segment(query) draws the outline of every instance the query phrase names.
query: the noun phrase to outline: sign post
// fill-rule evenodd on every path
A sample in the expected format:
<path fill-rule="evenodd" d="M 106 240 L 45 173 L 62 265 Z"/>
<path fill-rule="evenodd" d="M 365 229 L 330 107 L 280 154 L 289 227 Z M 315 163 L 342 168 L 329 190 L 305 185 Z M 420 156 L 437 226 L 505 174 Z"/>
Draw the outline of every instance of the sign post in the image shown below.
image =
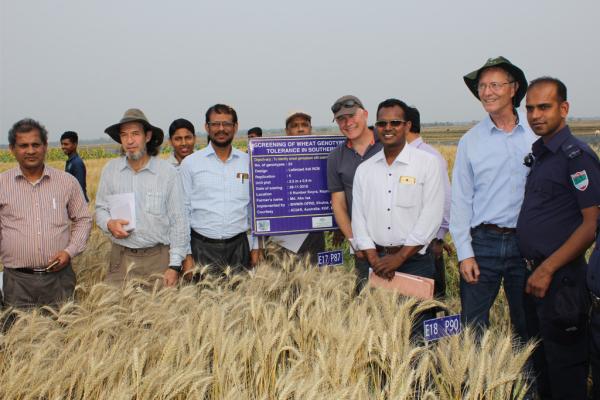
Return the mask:
<path fill-rule="evenodd" d="M 272 137 L 254 138 L 250 140 L 248 147 L 250 159 L 250 179 L 252 211 L 252 233 L 256 236 L 286 235 L 318 231 L 329 231 L 337 228 L 331 207 L 331 196 L 327 187 L 326 167 L 328 154 L 337 146 L 346 141 L 342 136 L 311 136 Z"/>

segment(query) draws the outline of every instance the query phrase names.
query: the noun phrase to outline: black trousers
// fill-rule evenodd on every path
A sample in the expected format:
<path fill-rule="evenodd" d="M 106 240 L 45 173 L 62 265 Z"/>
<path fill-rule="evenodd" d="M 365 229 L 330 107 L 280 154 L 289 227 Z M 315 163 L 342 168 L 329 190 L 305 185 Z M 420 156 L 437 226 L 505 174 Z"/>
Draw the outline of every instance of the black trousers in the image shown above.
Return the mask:
<path fill-rule="evenodd" d="M 55 307 L 61 303 L 70 300 L 73 295 L 76 282 L 76 276 L 72 268 L 71 263 L 59 271 L 45 274 L 30 274 L 19 271 L 15 269 L 5 268 L 3 276 L 4 300 L 5 305 L 20 309 L 29 309 L 48 305 Z"/>
<path fill-rule="evenodd" d="M 593 399 L 600 400 L 600 308 L 594 307 L 591 313 L 590 330 L 590 357 L 592 373 L 593 389 Z"/>
<path fill-rule="evenodd" d="M 527 331 L 530 337 L 541 340 L 532 357 L 537 389 L 541 399 L 567 399 L 572 400 L 587 399 L 587 380 L 589 369 L 589 333 L 588 320 L 590 301 L 586 286 L 586 261 L 582 256 L 559 269 L 554 275 L 549 288 L 544 298 L 540 299 L 526 294 L 524 302 L 526 317 Z"/>
<path fill-rule="evenodd" d="M 240 273 L 249 267 L 250 259 L 250 249 L 246 233 L 243 232 L 227 240 L 217 241 L 203 237 L 192 230 L 191 243 L 192 256 L 196 264 L 209 267 L 208 272 L 212 274 L 222 274 L 229 265 L 234 273 Z"/>

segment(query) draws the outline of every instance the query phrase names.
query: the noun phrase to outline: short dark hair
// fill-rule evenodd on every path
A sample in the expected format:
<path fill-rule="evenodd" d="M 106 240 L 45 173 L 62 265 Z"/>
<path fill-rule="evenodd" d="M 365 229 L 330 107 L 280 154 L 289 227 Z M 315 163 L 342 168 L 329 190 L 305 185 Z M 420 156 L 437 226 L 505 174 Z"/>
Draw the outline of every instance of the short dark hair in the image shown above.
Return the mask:
<path fill-rule="evenodd" d="M 78 135 L 76 132 L 72 131 L 66 131 L 61 135 L 60 139 L 61 143 L 63 140 L 69 140 L 73 143 L 77 144 L 78 142 Z"/>
<path fill-rule="evenodd" d="M 411 122 L 411 125 L 410 132 L 420 134 L 421 130 L 420 118 L 420 114 L 417 108 L 413 106 L 408 108 L 410 109 L 409 110 L 405 115 L 406 120 Z"/>
<path fill-rule="evenodd" d="M 403 110 L 405 118 L 408 118 L 408 116 L 410 108 L 406 103 L 400 100 L 394 98 L 390 98 L 390 99 L 385 100 L 378 105 L 376 116 L 378 117 L 379 113 L 382 108 L 389 108 L 397 106 L 401 108 Z"/>
<path fill-rule="evenodd" d="M 247 135 L 254 134 L 255 134 L 260 137 L 262 137 L 263 133 L 262 129 L 259 127 L 253 127 L 248 130 Z"/>
<path fill-rule="evenodd" d="M 14 147 L 16 143 L 16 135 L 19 133 L 28 133 L 36 129 L 39 132 L 40 138 L 44 145 L 47 145 L 48 137 L 48 133 L 46 129 L 42 124 L 37 121 L 30 118 L 25 118 L 16 122 L 9 131 L 8 136 L 9 146 Z"/>
<path fill-rule="evenodd" d="M 237 114 L 235 110 L 231 107 L 227 105 L 223 104 L 215 104 L 208 109 L 205 116 L 205 122 L 208 124 L 210 121 L 209 117 L 211 113 L 222 114 L 228 114 L 232 115 L 233 122 L 234 124 L 238 122 Z"/>
<path fill-rule="evenodd" d="M 528 87 L 528 91 L 535 86 L 541 84 L 551 84 L 555 85 L 558 99 L 561 103 L 567 100 L 567 90 L 566 86 L 563 82 L 556 78 L 548 76 L 542 76 L 531 81 Z"/>
<path fill-rule="evenodd" d="M 196 135 L 194 126 L 189 120 L 182 118 L 180 118 L 175 120 L 170 124 L 169 129 L 169 138 L 172 138 L 173 134 L 179 129 L 183 128 L 186 129 L 191 132 L 194 136 Z"/>

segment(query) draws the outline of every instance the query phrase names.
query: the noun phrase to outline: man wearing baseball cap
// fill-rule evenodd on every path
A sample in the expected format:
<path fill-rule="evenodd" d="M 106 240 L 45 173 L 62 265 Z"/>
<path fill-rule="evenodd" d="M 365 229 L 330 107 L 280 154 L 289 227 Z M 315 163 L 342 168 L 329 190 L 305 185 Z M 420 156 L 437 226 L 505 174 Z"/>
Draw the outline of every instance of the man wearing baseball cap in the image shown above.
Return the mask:
<path fill-rule="evenodd" d="M 108 127 L 105 131 L 111 138 L 121 145 L 123 156 L 108 162 L 102 172 L 96 198 L 96 223 L 105 232 L 110 235 L 112 246 L 108 275 L 105 280 L 112 284 L 121 284 L 126 276 L 146 278 L 153 274 L 159 273 L 163 275 L 163 283 L 168 287 L 176 284 L 186 255 L 190 253 L 190 228 L 185 210 L 182 184 L 177 170 L 167 161 L 157 157 L 164 135 L 162 129 L 151 125 L 142 111 L 138 109 L 128 109 L 119 122 Z M 129 210 L 130 218 L 117 217 L 117 208 Z"/>
<path fill-rule="evenodd" d="M 281 236 L 270 236 L 271 240 L 293 254 L 297 254 L 301 257 L 309 257 L 312 264 L 318 264 L 318 253 L 325 251 L 325 241 L 324 232 L 314 232 Z M 312 134 L 311 117 L 309 114 L 303 111 L 291 111 L 285 121 L 285 131 L 287 136 L 300 136 Z"/>
<path fill-rule="evenodd" d="M 287 136 L 294 136 L 311 135 L 312 133 L 311 116 L 303 111 L 292 111 L 286 119 L 285 124 L 285 130 Z"/>
<path fill-rule="evenodd" d="M 529 168 L 523 164 L 524 157 L 531 151 L 532 144 L 536 139 L 527 122 L 525 115 L 517 110 L 527 90 L 527 81 L 522 70 L 503 57 L 489 58 L 482 67 L 464 76 L 464 80 L 469 90 L 481 103 L 487 115 L 464 135 L 459 142 L 453 171 L 451 203 L 450 230 L 455 244 L 460 265 L 460 290 L 463 322 L 473 324 L 481 330 L 489 325 L 489 311 L 494 302 L 502 283 L 508 301 L 513 329 L 520 340 L 527 339 L 523 301 L 525 285 L 526 267 L 518 248 L 515 228 L 523 199 L 526 178 Z"/>
<path fill-rule="evenodd" d="M 368 127 L 368 113 L 363 104 L 356 96 L 346 95 L 336 100 L 331 108 L 341 133 L 346 136 L 347 141 L 336 148 L 329 154 L 327 164 L 327 172 L 328 188 L 332 196 L 332 207 L 336 221 L 342 233 L 350 242 L 354 250 L 351 220 L 353 179 L 357 168 L 360 164 L 382 150 L 382 146 L 379 142 L 375 142 L 374 133 Z M 368 277 L 368 269 L 357 270 L 357 291 L 362 288 Z M 361 251 L 355 251 L 355 257 L 361 260 L 365 260 L 365 254 Z"/>

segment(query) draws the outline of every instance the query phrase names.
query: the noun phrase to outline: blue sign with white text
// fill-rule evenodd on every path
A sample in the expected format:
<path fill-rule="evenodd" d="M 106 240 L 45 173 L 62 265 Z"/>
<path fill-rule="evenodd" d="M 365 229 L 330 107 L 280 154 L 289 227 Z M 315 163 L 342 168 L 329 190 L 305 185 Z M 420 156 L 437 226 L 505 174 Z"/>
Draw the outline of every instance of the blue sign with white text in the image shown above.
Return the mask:
<path fill-rule="evenodd" d="M 318 258 L 318 266 L 330 266 L 339 265 L 343 264 L 343 254 L 342 250 L 337 250 L 333 251 L 321 252 L 317 254 Z"/>
<path fill-rule="evenodd" d="M 461 330 L 460 313 L 455 315 L 426 320 L 423 322 L 424 334 L 425 341 L 430 341 L 437 340 L 443 337 L 460 334 Z"/>
<path fill-rule="evenodd" d="M 327 155 L 346 140 L 344 136 L 311 136 L 265 137 L 250 139 L 248 146 L 250 161 L 250 176 L 252 232 L 255 236 L 285 235 L 321 231 L 333 230 L 337 228 L 331 207 L 331 195 L 327 187 Z"/>

